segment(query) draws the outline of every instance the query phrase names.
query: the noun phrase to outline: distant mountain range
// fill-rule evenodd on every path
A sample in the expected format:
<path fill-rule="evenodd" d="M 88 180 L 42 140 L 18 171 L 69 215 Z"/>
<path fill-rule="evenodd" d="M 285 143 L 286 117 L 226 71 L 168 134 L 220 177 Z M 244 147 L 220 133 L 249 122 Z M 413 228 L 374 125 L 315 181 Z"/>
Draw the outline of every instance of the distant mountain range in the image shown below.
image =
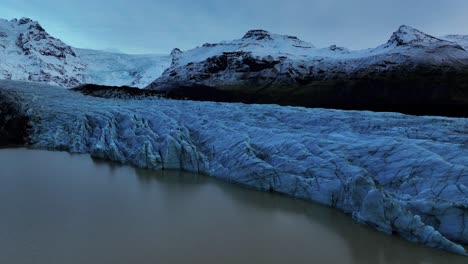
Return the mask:
<path fill-rule="evenodd" d="M 465 49 L 468 43 L 466 36 L 453 35 L 437 38 L 407 26 L 401 26 L 390 38 L 387 42 L 375 48 L 355 51 L 333 45 L 327 48 L 318 48 L 293 36 L 279 35 L 262 30 L 251 30 L 241 39 L 213 44 L 206 44 L 201 47 L 184 52 L 175 52 L 172 65 L 147 88 L 165 92 L 173 97 L 201 100 L 228 101 L 237 101 L 249 103 L 271 103 L 317 107 L 395 111 L 419 114 L 436 114 L 459 115 L 467 115 L 468 95 L 468 53 Z"/>
<path fill-rule="evenodd" d="M 376 48 L 354 51 L 333 45 L 327 48 L 318 48 L 293 36 L 279 35 L 262 30 L 254 30 L 247 32 L 243 38 L 236 40 L 214 44 L 206 44 L 201 47 L 184 52 L 177 52 L 170 68 L 166 70 L 162 77 L 155 81 L 149 88 L 162 89 L 169 89 L 179 86 L 203 85 L 218 87 L 227 90 L 234 89 L 238 86 L 253 86 L 254 90 L 264 89 L 272 86 L 286 86 L 297 85 L 301 86 L 315 80 L 334 79 L 341 77 L 358 77 L 372 73 L 377 73 L 399 68 L 413 69 L 423 66 L 428 66 L 440 68 L 465 68 L 468 64 L 468 53 L 463 46 L 468 44 L 467 37 L 454 35 L 445 37 L 446 40 L 430 36 L 408 26 L 401 26 L 391 37 L 388 42 Z"/>
<path fill-rule="evenodd" d="M 65 87 L 73 87 L 84 84 L 139 87 L 158 91 L 169 97 L 199 100 L 232 101 L 251 103 L 272 103 L 313 107 L 326 107 L 348 109 L 363 109 L 425 113 L 429 110 L 454 112 L 465 111 L 468 99 L 468 36 L 454 35 L 434 37 L 408 26 L 402 26 L 392 34 L 388 42 L 374 48 L 354 51 L 334 45 L 326 48 L 318 48 L 293 36 L 274 34 L 264 30 L 250 30 L 240 39 L 201 46 L 184 52 L 176 49 L 169 55 L 132 55 L 74 48 L 51 36 L 36 22 L 26 18 L 0 21 L 0 79 L 6 79 L 42 82 Z"/>

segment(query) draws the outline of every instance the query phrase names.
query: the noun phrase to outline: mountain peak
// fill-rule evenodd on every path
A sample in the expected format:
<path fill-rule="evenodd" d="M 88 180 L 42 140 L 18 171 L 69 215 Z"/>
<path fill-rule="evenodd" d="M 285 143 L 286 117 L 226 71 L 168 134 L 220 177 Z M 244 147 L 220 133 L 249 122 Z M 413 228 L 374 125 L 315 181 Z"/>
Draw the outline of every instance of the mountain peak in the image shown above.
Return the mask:
<path fill-rule="evenodd" d="M 272 46 L 269 48 L 282 49 L 287 52 L 289 52 L 284 49 L 289 49 L 293 48 L 306 49 L 316 48 L 311 44 L 301 40 L 298 37 L 289 35 L 284 35 L 272 33 L 268 31 L 260 29 L 253 29 L 255 30 L 250 30 L 245 34 L 241 40 L 240 40 L 243 46 L 246 43 L 256 43 L 253 45 L 259 45 L 257 44 L 263 45 Z"/>
<path fill-rule="evenodd" d="M 29 18 L 23 17 L 24 18 L 20 18 L 18 21 L 19 26 L 20 25 L 27 24 L 31 22 L 33 22 L 33 20 Z"/>
<path fill-rule="evenodd" d="M 26 17 L 25 17 L 18 19 L 16 18 L 9 20 L 4 19 L 0 19 L 0 27 L 5 31 L 11 30 L 13 29 L 19 31 L 23 31 L 24 33 L 28 30 L 32 30 L 38 32 L 45 32 L 44 28 L 38 22 Z"/>
<path fill-rule="evenodd" d="M 182 53 L 182 52 L 179 48 L 175 48 L 171 51 L 170 55 L 173 56 L 175 56 Z"/>
<path fill-rule="evenodd" d="M 401 25 L 398 30 L 394 32 L 391 38 L 389 39 L 388 44 L 390 45 L 403 46 L 415 43 L 428 42 L 432 42 L 441 41 L 441 40 L 425 33 L 416 29 L 406 25 Z"/>
<path fill-rule="evenodd" d="M 250 30 L 244 35 L 242 39 L 252 39 L 257 40 L 270 39 L 272 38 L 272 34 L 268 31 L 260 29 L 253 29 L 255 30 Z"/>

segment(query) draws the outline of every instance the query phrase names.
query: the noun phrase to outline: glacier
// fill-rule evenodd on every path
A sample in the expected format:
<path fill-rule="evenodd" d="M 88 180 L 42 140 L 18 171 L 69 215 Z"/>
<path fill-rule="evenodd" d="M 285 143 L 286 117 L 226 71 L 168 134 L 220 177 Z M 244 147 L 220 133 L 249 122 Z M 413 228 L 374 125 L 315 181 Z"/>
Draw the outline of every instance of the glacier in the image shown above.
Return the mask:
<path fill-rule="evenodd" d="M 44 84 L 1 80 L 0 85 L 0 104 L 14 110 L 0 118 L 12 120 L 17 116 L 28 120 L 26 145 L 30 147 L 90 154 L 96 157 L 150 169 L 178 169 L 204 174 L 261 190 L 278 192 L 336 208 L 352 216 L 355 220 L 390 234 L 396 234 L 408 240 L 460 254 L 468 255 L 463 245 L 468 243 L 468 119 L 424 116 L 419 117 L 394 113 L 379 113 L 364 111 L 349 111 L 234 103 L 200 102 L 185 100 L 171 100 L 158 97 L 127 99 L 110 99 L 87 96 L 77 92 Z M 9 128 L 0 126 L 0 130 Z"/>
<path fill-rule="evenodd" d="M 82 84 L 84 83 L 113 86 L 127 86 L 143 88 L 162 75 L 163 71 L 171 65 L 171 56 L 167 55 L 149 54 L 133 55 L 120 53 L 74 48 L 77 55 L 85 65 L 85 70 Z"/>

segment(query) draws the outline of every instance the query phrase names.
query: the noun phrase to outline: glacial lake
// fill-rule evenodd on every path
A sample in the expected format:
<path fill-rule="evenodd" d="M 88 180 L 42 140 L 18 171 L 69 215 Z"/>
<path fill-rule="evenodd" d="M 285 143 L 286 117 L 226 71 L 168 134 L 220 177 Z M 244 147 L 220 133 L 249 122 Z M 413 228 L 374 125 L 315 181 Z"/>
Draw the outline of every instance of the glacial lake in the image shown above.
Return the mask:
<path fill-rule="evenodd" d="M 468 263 L 468 258 L 424 247 L 376 231 L 368 227 L 353 222 L 351 218 L 333 209 L 280 195 L 252 190 L 205 176 L 177 171 L 148 171 L 93 159 L 86 155 L 72 155 L 65 152 L 56 152 L 22 149 L 0 149 L 0 263 L 16 264 L 133 263 L 314 263 L 392 264 Z"/>

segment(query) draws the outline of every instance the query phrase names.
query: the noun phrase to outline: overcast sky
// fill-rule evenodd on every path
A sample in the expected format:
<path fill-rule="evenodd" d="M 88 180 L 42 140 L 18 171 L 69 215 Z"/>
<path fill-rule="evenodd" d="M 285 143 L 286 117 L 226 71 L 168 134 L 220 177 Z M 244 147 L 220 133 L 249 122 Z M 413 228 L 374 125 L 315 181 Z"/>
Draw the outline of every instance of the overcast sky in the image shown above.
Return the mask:
<path fill-rule="evenodd" d="M 468 34 L 468 0 L 230 0 L 190 0 L 171 0 L 167 1 L 153 0 L 0 0 L 0 17 L 7 19 L 25 17 L 29 17 L 40 22 L 43 27 L 52 35 L 75 47 L 99 49 L 115 49 L 130 53 L 168 53 L 175 47 L 189 49 L 207 42 L 218 42 L 242 37 L 247 30 L 261 28 L 277 33 L 294 35 L 319 47 L 335 44 L 354 49 L 374 47 L 385 42 L 400 25 L 405 24 L 419 29 L 433 35 L 443 35 L 453 33 Z"/>

